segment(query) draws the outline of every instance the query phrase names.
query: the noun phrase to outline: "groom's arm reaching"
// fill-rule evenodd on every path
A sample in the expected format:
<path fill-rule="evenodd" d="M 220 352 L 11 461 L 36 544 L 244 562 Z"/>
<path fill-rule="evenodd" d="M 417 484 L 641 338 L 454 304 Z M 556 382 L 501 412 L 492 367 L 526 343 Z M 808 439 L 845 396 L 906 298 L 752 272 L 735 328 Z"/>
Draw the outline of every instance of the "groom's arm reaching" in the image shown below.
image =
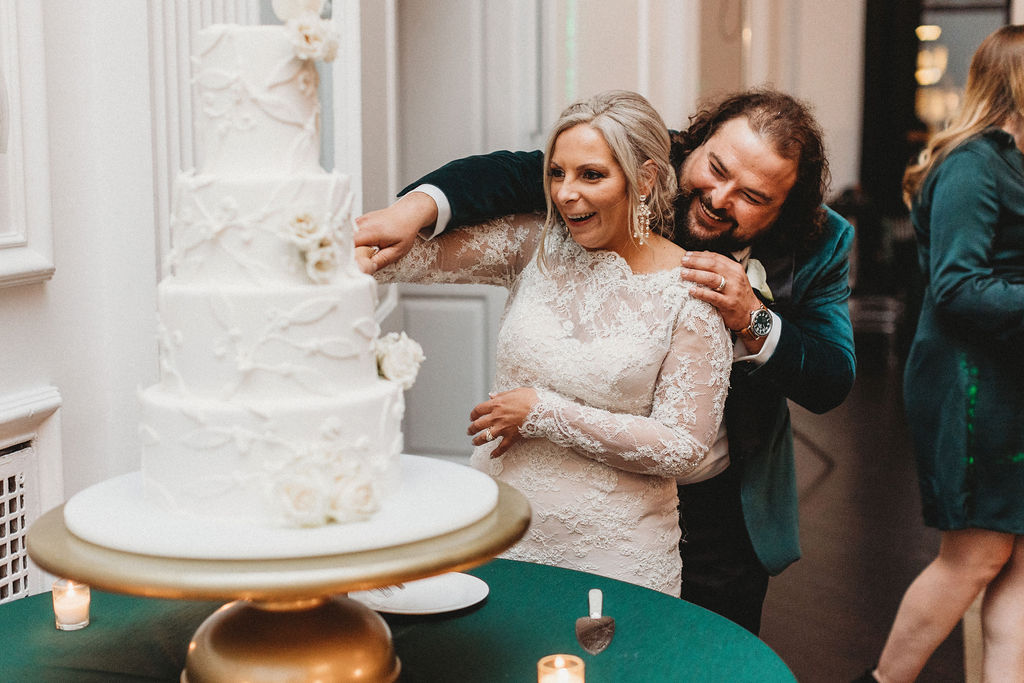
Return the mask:
<path fill-rule="evenodd" d="M 450 162 L 406 187 L 399 194 L 404 195 L 422 185 L 432 185 L 440 189 L 448 200 L 452 218 L 447 227 L 475 224 L 502 215 L 545 210 L 546 205 L 543 186 L 543 155 L 541 151 L 523 152 L 497 151 L 489 154 L 472 156 Z"/>
<path fill-rule="evenodd" d="M 492 218 L 509 214 L 544 210 L 546 206 L 543 187 L 543 153 L 539 151 L 527 152 L 498 151 L 491 154 L 472 156 L 450 162 L 403 189 L 397 202 L 386 208 L 370 212 L 357 219 L 356 246 L 377 246 L 381 250 L 371 258 L 377 269 L 392 263 L 407 253 L 421 229 L 430 229 L 435 234 L 449 227 L 480 223 Z M 434 226 L 438 219 L 438 206 L 433 197 L 415 189 L 423 185 L 429 185 L 440 190 L 447 202 L 451 217 L 444 225 Z"/>

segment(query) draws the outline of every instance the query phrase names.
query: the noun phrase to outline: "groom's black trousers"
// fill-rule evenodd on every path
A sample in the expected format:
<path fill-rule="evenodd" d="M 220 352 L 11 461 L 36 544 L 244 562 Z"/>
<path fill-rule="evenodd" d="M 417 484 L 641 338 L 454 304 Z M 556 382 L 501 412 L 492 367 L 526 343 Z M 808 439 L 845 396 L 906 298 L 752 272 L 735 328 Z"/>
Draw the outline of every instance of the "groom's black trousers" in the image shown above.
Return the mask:
<path fill-rule="evenodd" d="M 757 635 L 760 628 L 762 607 L 767 590 L 769 575 L 756 556 L 746 529 L 741 506 L 738 470 L 731 466 L 724 472 L 706 481 L 679 486 L 682 570 L 682 598 L 726 617 Z"/>

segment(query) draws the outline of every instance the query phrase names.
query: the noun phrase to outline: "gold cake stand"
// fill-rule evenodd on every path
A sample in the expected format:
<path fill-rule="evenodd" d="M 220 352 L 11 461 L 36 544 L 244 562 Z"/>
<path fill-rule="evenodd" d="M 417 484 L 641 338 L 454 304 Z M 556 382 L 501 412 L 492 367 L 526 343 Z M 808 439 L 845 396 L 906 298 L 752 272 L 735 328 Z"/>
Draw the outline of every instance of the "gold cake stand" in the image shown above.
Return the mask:
<path fill-rule="evenodd" d="M 356 552 L 303 558 L 259 560 L 203 560 L 136 554 L 89 543 L 72 534 L 64 524 L 63 506 L 48 511 L 29 528 L 26 547 L 32 560 L 44 570 L 106 591 L 160 598 L 199 600 L 232 600 L 201 624 L 190 642 L 182 683 L 244 680 L 258 683 L 284 681 L 395 681 L 401 671 L 389 628 L 377 613 L 343 594 L 385 586 L 481 565 L 515 543 L 525 533 L 530 521 L 530 505 L 519 491 L 499 481 L 497 505 L 489 514 L 465 528 L 406 544 Z"/>

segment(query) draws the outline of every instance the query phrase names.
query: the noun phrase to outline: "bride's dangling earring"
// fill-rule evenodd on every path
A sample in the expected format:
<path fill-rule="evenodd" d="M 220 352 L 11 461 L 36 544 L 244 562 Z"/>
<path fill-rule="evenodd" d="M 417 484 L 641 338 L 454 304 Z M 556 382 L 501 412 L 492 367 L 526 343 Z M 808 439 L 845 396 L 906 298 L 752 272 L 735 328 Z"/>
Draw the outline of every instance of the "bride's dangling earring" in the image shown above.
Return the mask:
<path fill-rule="evenodd" d="M 636 219 L 633 227 L 632 234 L 635 241 L 641 246 L 646 243 L 650 235 L 651 210 L 646 203 L 647 195 L 640 195 L 638 204 L 636 210 Z"/>

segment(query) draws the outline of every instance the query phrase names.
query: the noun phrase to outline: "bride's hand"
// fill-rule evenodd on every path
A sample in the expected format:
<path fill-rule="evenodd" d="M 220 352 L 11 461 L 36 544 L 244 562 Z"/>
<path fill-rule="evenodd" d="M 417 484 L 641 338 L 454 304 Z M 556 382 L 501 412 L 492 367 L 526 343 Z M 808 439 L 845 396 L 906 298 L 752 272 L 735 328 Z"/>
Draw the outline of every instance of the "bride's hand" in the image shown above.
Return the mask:
<path fill-rule="evenodd" d="M 374 247 L 363 246 L 361 247 L 356 247 L 354 251 L 355 259 L 356 264 L 363 273 L 371 275 L 376 271 L 376 267 L 373 261 L 373 256 L 378 252 L 378 248 Z"/>
<path fill-rule="evenodd" d="M 496 439 L 501 439 L 490 455 L 494 458 L 501 456 L 513 445 L 524 437 L 518 431 L 538 399 L 536 391 L 528 387 L 521 387 L 510 391 L 493 393 L 489 400 L 477 405 L 471 412 L 471 421 L 467 433 L 473 437 L 473 444 L 479 446 Z"/>
<path fill-rule="evenodd" d="M 356 219 L 357 230 L 354 235 L 355 247 L 375 246 L 380 250 L 372 254 L 373 272 L 397 261 L 409 251 L 415 243 L 420 229 L 434 225 L 437 219 L 437 207 L 433 198 L 422 192 L 414 191 L 407 194 L 388 207 L 366 213 Z"/>

